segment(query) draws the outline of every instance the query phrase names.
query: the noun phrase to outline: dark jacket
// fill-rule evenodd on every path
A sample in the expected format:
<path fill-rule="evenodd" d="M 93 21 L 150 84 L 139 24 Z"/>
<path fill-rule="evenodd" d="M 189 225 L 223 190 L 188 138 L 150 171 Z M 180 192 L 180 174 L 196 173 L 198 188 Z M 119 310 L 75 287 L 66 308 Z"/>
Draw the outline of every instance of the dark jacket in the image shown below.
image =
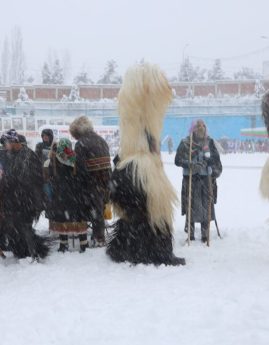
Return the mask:
<path fill-rule="evenodd" d="M 36 154 L 24 145 L 20 150 L 7 153 L 7 159 L 3 183 L 3 209 L 4 217 L 18 218 L 23 222 L 32 223 L 35 218 L 38 218 L 43 208 L 43 188 L 42 165 Z"/>
<path fill-rule="evenodd" d="M 55 157 L 54 162 L 52 159 L 49 166 L 49 178 L 51 189 L 51 199 L 48 205 L 46 212 L 49 219 L 58 222 L 76 222 L 80 221 L 79 207 L 77 201 L 77 195 L 79 194 L 80 188 L 79 188 L 75 174 L 74 168 L 70 166 L 65 165 L 61 163 Z"/>
<path fill-rule="evenodd" d="M 216 179 L 221 175 L 222 167 L 219 154 L 212 138 L 208 137 L 202 142 L 196 142 L 193 139 L 192 152 L 192 184 L 191 207 L 191 222 L 207 222 L 209 215 L 209 201 L 211 206 L 211 220 L 215 219 L 214 210 L 214 205 L 217 201 L 217 186 Z M 190 136 L 181 141 L 177 150 L 175 158 L 175 165 L 183 168 L 183 175 L 181 195 L 182 215 L 186 214 L 188 209 L 189 191 L 189 175 L 190 167 L 189 162 Z M 206 158 L 206 152 L 210 152 Z"/>
<path fill-rule="evenodd" d="M 75 146 L 76 158 L 76 174 L 78 182 L 80 186 L 80 191 L 77 200 L 84 212 L 86 218 L 91 219 L 91 210 L 96 209 L 101 213 L 103 212 L 104 203 L 108 202 L 109 198 L 109 182 L 111 174 L 111 170 L 109 148 L 106 142 L 103 138 L 93 131 L 89 131 L 78 140 Z"/>
<path fill-rule="evenodd" d="M 48 158 L 51 147 L 53 140 L 53 131 L 50 129 L 44 129 L 41 134 L 42 139 L 44 135 L 47 135 L 49 138 L 49 142 L 45 142 L 43 141 L 37 144 L 35 150 L 35 152 L 39 158 L 42 163 L 43 164 Z"/>

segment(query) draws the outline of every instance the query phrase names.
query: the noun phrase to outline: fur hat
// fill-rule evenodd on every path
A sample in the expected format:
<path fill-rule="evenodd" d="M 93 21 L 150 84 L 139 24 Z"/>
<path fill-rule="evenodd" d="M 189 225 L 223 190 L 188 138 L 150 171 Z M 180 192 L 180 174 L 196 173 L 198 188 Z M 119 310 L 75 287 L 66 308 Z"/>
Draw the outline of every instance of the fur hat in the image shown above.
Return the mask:
<path fill-rule="evenodd" d="M 3 144 L 7 142 L 12 143 L 19 143 L 19 140 L 18 135 L 15 129 L 11 129 L 5 133 L 1 136 L 1 143 Z"/>
<path fill-rule="evenodd" d="M 19 142 L 23 145 L 27 146 L 27 141 L 25 136 L 20 134 L 18 134 L 18 136 Z"/>
<path fill-rule="evenodd" d="M 69 130 L 72 136 L 76 139 L 78 139 L 88 133 L 93 130 L 93 126 L 91 121 L 90 121 L 88 117 L 84 116 L 83 116 L 76 118 L 70 125 Z"/>

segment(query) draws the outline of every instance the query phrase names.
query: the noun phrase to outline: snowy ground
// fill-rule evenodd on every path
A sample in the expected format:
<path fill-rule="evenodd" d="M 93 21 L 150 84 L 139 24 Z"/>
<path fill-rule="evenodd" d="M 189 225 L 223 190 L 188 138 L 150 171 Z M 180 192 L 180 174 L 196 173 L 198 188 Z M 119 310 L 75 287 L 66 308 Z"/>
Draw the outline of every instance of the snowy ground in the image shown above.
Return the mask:
<path fill-rule="evenodd" d="M 135 267 L 125 264 L 115 264 L 106 257 L 104 249 L 92 249 L 83 254 L 76 252 L 61 254 L 54 251 L 44 263 L 30 263 L 27 259 L 16 261 L 10 256 L 4 261 L 0 261 L 0 345 L 53 344 L 75 345 L 104 344 L 131 345 L 135 344 L 226 345 L 264 345 L 269 343 L 269 248 L 269 204 L 259 198 L 258 185 L 261 168 L 268 156 L 261 154 L 240 154 L 222 156 L 224 171 L 219 180 L 219 196 L 216 212 L 223 239 L 218 239 L 213 223 L 211 248 L 207 248 L 198 240 L 189 247 L 183 245 L 185 238 L 183 231 L 184 220 L 178 208 L 175 220 L 175 253 L 186 258 L 187 263 L 185 267 L 156 267 L 139 265 Z M 173 165 L 173 156 L 164 155 L 165 168 L 170 179 L 179 192 L 181 184 L 181 171 Z M 37 227 L 42 231 L 46 231 L 47 222 L 43 218 Z"/>

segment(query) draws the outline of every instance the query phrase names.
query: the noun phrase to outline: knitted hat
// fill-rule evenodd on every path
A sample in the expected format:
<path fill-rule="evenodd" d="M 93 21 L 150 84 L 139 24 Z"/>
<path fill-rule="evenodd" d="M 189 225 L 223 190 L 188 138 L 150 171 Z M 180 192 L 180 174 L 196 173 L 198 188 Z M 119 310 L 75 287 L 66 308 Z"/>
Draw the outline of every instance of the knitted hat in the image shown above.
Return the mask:
<path fill-rule="evenodd" d="M 189 129 L 189 134 L 193 133 L 196 128 L 198 122 L 202 122 L 204 124 L 205 128 L 205 136 L 209 135 L 208 134 L 207 132 L 207 128 L 205 122 L 201 119 L 196 119 L 198 120 L 193 120 L 191 123 L 191 125 Z"/>
<path fill-rule="evenodd" d="M 71 141 L 67 138 L 61 138 L 58 143 L 57 146 L 56 156 L 59 162 L 66 165 L 73 167 L 74 167 L 76 158 L 75 153 L 72 149 L 72 145 Z"/>
<path fill-rule="evenodd" d="M 18 135 L 15 129 L 11 129 L 5 133 L 1 136 L 1 143 L 9 142 L 12 143 L 19 143 L 19 140 Z"/>

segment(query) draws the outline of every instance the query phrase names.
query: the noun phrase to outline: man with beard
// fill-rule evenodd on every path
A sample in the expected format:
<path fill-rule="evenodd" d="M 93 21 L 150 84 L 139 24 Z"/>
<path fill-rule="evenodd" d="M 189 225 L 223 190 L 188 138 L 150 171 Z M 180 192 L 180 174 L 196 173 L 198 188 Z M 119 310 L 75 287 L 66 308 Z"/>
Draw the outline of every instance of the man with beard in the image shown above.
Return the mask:
<path fill-rule="evenodd" d="M 185 232 L 188 232 L 188 213 L 189 203 L 191 203 L 190 218 L 190 240 L 195 240 L 195 222 L 201 223 L 201 238 L 202 242 L 207 242 L 208 236 L 209 222 L 215 219 L 214 208 L 214 204 L 217 200 L 217 187 L 216 180 L 220 175 L 222 171 L 222 166 L 219 154 L 214 143 L 214 140 L 207 135 L 207 129 L 203 120 L 198 120 L 193 122 L 189 132 L 191 134 L 181 141 L 177 150 L 175 158 L 175 165 L 183 168 L 183 176 L 181 196 L 182 200 L 182 215 L 186 215 Z M 191 175 L 191 198 L 189 192 L 189 183 Z"/>
<path fill-rule="evenodd" d="M 1 206 L 1 226 L 0 231 L 8 243 L 8 247 L 16 257 L 21 258 L 29 256 L 33 258 L 43 258 L 47 256 L 49 249 L 44 238 L 37 235 L 32 227 L 33 221 L 38 219 L 43 207 L 43 194 L 42 187 L 43 183 L 42 176 L 42 167 L 40 161 L 34 152 L 20 142 L 16 131 L 12 129 L 1 136 L 1 141 L 4 145 L 6 152 L 6 164 L 3 170 L 1 182 L 2 205 Z"/>

